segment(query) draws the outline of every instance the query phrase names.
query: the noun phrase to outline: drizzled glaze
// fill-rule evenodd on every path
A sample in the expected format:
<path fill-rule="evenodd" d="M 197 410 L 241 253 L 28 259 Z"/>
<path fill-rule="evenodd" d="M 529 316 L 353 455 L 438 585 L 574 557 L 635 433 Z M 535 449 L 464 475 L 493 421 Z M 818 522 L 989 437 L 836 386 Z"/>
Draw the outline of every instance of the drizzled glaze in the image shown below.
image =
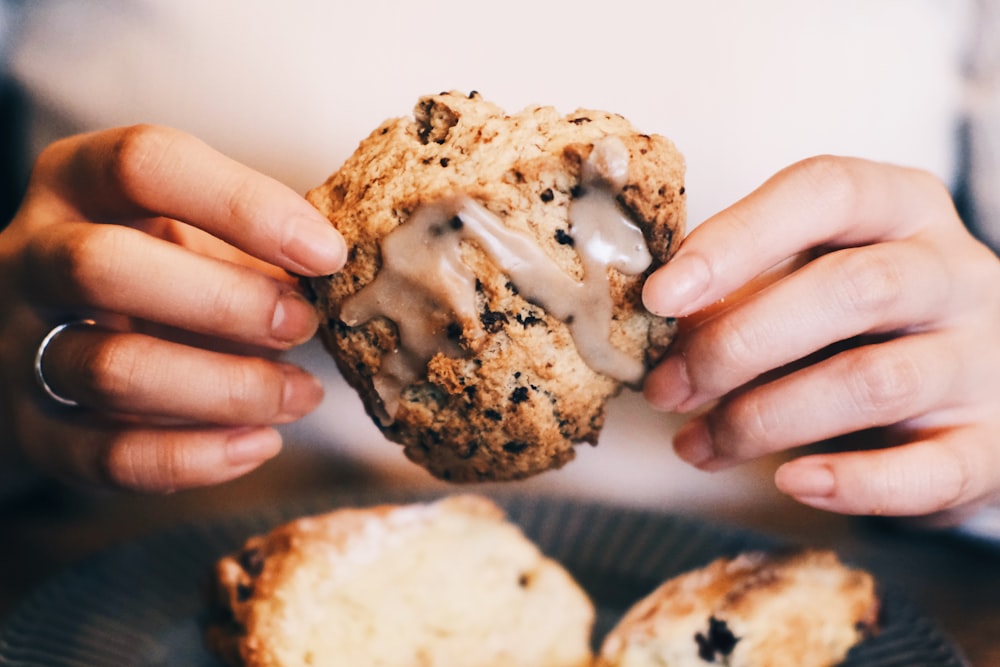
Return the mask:
<path fill-rule="evenodd" d="M 581 358 L 594 370 L 625 383 L 638 383 L 644 371 L 643 362 L 624 353 L 609 342 L 613 308 L 607 269 L 613 268 L 629 276 L 644 272 L 652 261 L 641 230 L 620 211 L 615 199 L 627 179 L 628 151 L 620 139 L 610 136 L 595 144 L 581 171 L 580 194 L 569 204 L 570 235 L 584 270 L 580 282 L 565 273 L 531 237 L 507 228 L 498 217 L 468 197 L 458 196 L 423 205 L 382 241 L 382 268 L 371 283 L 344 302 L 339 318 L 351 327 L 380 316 L 393 321 L 398 329 L 400 345 L 385 357 L 373 380 L 386 414 L 379 416 L 384 426 L 392 422 L 403 390 L 419 379 L 436 353 L 458 358 L 465 355 L 458 342 L 462 335 L 471 341 L 485 334 L 475 309 L 475 276 L 461 258 L 463 242 L 475 244 L 506 274 L 521 296 L 567 324 Z"/>

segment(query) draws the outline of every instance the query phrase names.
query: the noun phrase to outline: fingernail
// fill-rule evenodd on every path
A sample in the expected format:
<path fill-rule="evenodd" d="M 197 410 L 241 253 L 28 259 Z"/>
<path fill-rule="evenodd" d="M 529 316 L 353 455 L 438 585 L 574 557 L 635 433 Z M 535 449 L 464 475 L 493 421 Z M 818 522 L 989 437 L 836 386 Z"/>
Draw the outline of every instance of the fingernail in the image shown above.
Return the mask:
<path fill-rule="evenodd" d="M 235 467 L 255 463 L 259 463 L 276 455 L 281 449 L 281 436 L 272 428 L 239 431 L 230 437 L 225 443 L 225 456 L 226 462 Z"/>
<path fill-rule="evenodd" d="M 694 419 L 680 428 L 675 435 L 673 443 L 675 451 L 680 458 L 688 463 L 697 467 L 703 467 L 715 458 L 715 454 L 710 432 L 704 419 Z"/>
<path fill-rule="evenodd" d="M 674 257 L 649 277 L 644 286 L 643 293 L 643 303 L 649 311 L 660 316 L 685 316 L 697 310 L 700 305 L 697 300 L 708 288 L 711 277 L 711 272 L 704 258 L 696 254 L 688 254 Z"/>
<path fill-rule="evenodd" d="M 344 239 L 331 223 L 317 213 L 316 216 L 297 216 L 287 222 L 295 232 L 285 243 L 283 250 L 286 256 L 301 267 L 303 273 L 311 275 L 327 275 L 339 271 L 346 261 L 347 251 Z"/>
<path fill-rule="evenodd" d="M 674 354 L 663 360 L 648 376 L 644 386 L 644 395 L 646 399 L 654 408 L 664 411 L 674 411 L 693 396 L 693 390 L 691 386 L 684 357 L 679 354 Z"/>
<path fill-rule="evenodd" d="M 784 464 L 775 473 L 775 485 L 784 493 L 799 499 L 818 498 L 826 498 L 831 496 L 835 493 L 836 481 L 833 472 L 829 465 L 823 463 L 799 460 Z"/>
<path fill-rule="evenodd" d="M 293 344 L 305 342 L 315 333 L 319 320 L 315 308 L 303 297 L 295 292 L 286 292 L 279 297 L 274 310 L 271 326 L 271 335 L 275 340 L 285 344 Z"/>
<path fill-rule="evenodd" d="M 316 377 L 293 366 L 287 366 L 285 370 L 285 381 L 282 398 L 282 404 L 280 412 L 275 418 L 278 423 L 293 421 L 309 413 L 322 401 L 324 394 L 323 386 Z"/>

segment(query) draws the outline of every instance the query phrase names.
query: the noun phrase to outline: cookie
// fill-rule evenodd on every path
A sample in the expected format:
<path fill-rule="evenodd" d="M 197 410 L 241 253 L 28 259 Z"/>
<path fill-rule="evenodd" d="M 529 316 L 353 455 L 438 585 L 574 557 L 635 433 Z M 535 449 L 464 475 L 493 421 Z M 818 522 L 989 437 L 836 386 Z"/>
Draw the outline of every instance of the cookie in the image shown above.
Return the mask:
<path fill-rule="evenodd" d="M 440 478 L 460 482 L 518 479 L 561 466 L 572 458 L 577 443 L 596 444 L 604 421 L 606 401 L 627 386 L 636 388 L 673 339 L 675 322 L 647 313 L 640 300 L 644 278 L 673 254 L 684 232 L 684 159 L 667 138 L 639 133 L 623 116 L 585 109 L 562 115 L 552 107 L 536 106 L 511 115 L 476 94 L 445 93 L 419 99 L 412 117 L 387 120 L 369 136 L 339 170 L 306 197 L 333 222 L 347 241 L 350 256 L 342 272 L 308 282 L 322 316 L 320 335 L 346 380 L 358 391 L 370 415 L 389 439 L 402 444 L 406 455 Z"/>
<path fill-rule="evenodd" d="M 231 667 L 301 667 L 321 665 L 379 665 L 383 667 L 588 667 L 591 663 L 590 639 L 595 609 L 586 594 L 560 565 L 546 557 L 490 500 L 477 496 L 456 496 L 431 503 L 341 509 L 325 515 L 301 518 L 248 541 L 242 550 L 220 560 L 215 568 L 216 620 L 206 633 L 208 646 Z"/>
<path fill-rule="evenodd" d="M 757 551 L 717 560 L 705 567 L 673 578 L 631 608 L 602 643 L 596 663 L 597 667 L 705 667 L 714 663 L 731 667 L 831 667 L 843 661 L 850 648 L 876 630 L 879 603 L 874 581 L 869 573 L 844 566 L 833 552 L 818 549 L 775 555 Z"/>

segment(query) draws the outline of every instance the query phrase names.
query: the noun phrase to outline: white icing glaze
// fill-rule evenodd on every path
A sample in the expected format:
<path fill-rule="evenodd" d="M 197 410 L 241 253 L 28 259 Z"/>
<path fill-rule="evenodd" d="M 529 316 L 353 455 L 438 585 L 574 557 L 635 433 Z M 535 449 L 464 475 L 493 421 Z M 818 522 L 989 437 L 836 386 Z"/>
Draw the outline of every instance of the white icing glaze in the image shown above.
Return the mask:
<path fill-rule="evenodd" d="M 568 275 L 542 250 L 535 239 L 506 227 L 501 219 L 467 196 L 456 196 L 423 205 L 383 240 L 381 269 L 373 282 L 345 301 L 339 315 L 348 326 L 356 326 L 380 315 L 397 324 L 400 346 L 384 357 L 373 383 L 383 403 L 382 425 L 391 423 L 403 390 L 424 374 L 428 361 L 437 353 L 461 358 L 460 336 L 473 341 L 484 334 L 475 306 L 475 276 L 462 260 L 462 243 L 473 243 L 482 249 L 524 297 L 567 325 L 581 357 L 593 370 L 624 382 L 637 383 L 645 372 L 642 360 L 627 355 L 609 342 L 613 306 L 608 277 L 609 267 L 631 276 L 644 272 L 652 261 L 641 231 L 620 209 L 615 199 L 628 177 L 628 151 L 620 139 L 610 136 L 596 143 L 582 167 L 579 195 L 569 204 L 570 235 L 584 270 L 580 282 Z"/>

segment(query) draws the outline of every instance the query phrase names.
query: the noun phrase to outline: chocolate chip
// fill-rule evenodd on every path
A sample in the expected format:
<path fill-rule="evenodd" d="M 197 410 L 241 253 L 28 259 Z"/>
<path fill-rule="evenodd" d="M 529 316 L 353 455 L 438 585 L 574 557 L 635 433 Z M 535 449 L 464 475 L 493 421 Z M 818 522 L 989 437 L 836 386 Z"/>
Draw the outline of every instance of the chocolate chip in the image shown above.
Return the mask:
<path fill-rule="evenodd" d="M 536 316 L 530 313 L 526 314 L 519 313 L 516 317 L 517 321 L 525 328 L 541 324 L 544 324 L 544 319 Z"/>
<path fill-rule="evenodd" d="M 480 314 L 480 319 L 487 332 L 492 333 L 496 333 L 509 321 L 507 316 L 504 312 L 496 311 L 487 311 Z"/>
<path fill-rule="evenodd" d="M 455 322 L 452 322 L 447 325 L 446 334 L 449 340 L 457 341 L 461 338 L 462 334 L 462 328 L 460 324 Z"/>
<path fill-rule="evenodd" d="M 483 415 L 490 420 L 499 422 L 503 419 L 502 415 L 499 411 L 489 408 L 484 410 Z"/>
<path fill-rule="evenodd" d="M 567 232 L 561 228 L 556 230 L 555 235 L 555 239 L 560 245 L 564 245 L 573 246 L 575 242 L 574 238 Z"/>
<path fill-rule="evenodd" d="M 579 198 L 585 193 L 585 189 L 580 184 L 573 186 L 570 192 L 572 198 Z"/>
<path fill-rule="evenodd" d="M 551 188 L 547 188 L 540 193 L 540 199 L 545 203 L 551 202 L 554 198 L 554 194 Z"/>
<path fill-rule="evenodd" d="M 442 168 L 443 167 L 447 167 L 450 161 L 448 157 L 442 157 L 439 162 Z"/>
<path fill-rule="evenodd" d="M 524 402 L 529 399 L 527 387 L 518 387 L 510 394 L 510 401 L 515 404 L 519 404 Z"/>
<path fill-rule="evenodd" d="M 685 186 L 681 186 L 680 190 L 679 188 L 679 193 L 680 195 L 684 195 L 686 191 L 686 190 Z"/>
<path fill-rule="evenodd" d="M 240 553 L 238 558 L 240 565 L 250 576 L 255 577 L 260 575 L 263 569 L 264 563 L 264 557 L 258 548 L 249 548 L 244 550 Z"/>
<path fill-rule="evenodd" d="M 453 216 L 449 221 L 449 225 L 452 230 L 458 230 L 463 229 L 464 223 L 459 216 Z"/>
<path fill-rule="evenodd" d="M 515 454 L 519 453 L 523 451 L 529 447 L 528 443 L 523 442 L 519 441 L 509 441 L 503 445 L 503 449 L 508 452 Z"/>
<path fill-rule="evenodd" d="M 237 600 L 240 602 L 245 602 L 249 600 L 253 595 L 254 590 L 252 586 L 247 585 L 240 583 L 238 583 L 236 589 Z"/>
<path fill-rule="evenodd" d="M 717 654 L 721 657 L 728 656 L 734 649 L 739 640 L 728 627 L 725 621 L 711 616 L 709 620 L 709 626 L 707 635 L 699 632 L 695 636 L 695 641 L 698 646 L 698 654 L 701 659 L 710 662 L 714 662 Z"/>
<path fill-rule="evenodd" d="M 592 119 L 584 116 L 585 117 L 580 117 L 569 119 L 569 123 L 570 122 L 574 124 L 579 125 L 586 123 L 591 122 Z"/>

